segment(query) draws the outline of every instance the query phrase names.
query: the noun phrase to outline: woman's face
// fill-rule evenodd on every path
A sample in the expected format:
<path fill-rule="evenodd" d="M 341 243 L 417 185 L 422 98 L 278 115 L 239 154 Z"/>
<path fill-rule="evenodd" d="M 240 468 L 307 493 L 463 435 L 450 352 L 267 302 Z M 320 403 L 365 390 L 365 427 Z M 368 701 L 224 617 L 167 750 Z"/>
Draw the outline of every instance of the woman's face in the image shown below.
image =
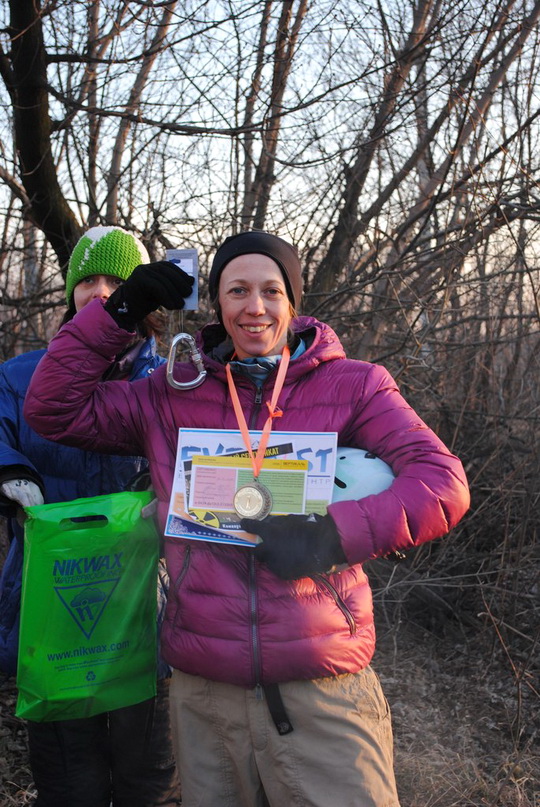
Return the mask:
<path fill-rule="evenodd" d="M 110 296 L 124 281 L 120 278 L 109 275 L 98 274 L 85 277 L 75 286 L 73 293 L 73 300 L 76 311 L 79 311 L 90 302 L 97 298 L 106 301 Z"/>
<path fill-rule="evenodd" d="M 287 341 L 287 332 L 291 319 L 291 309 L 283 276 L 279 267 L 270 257 L 259 254 L 247 254 L 236 257 L 227 264 L 221 274 L 218 297 L 223 324 L 233 342 L 237 356 L 241 359 L 252 356 L 265 356 L 281 353 Z"/>

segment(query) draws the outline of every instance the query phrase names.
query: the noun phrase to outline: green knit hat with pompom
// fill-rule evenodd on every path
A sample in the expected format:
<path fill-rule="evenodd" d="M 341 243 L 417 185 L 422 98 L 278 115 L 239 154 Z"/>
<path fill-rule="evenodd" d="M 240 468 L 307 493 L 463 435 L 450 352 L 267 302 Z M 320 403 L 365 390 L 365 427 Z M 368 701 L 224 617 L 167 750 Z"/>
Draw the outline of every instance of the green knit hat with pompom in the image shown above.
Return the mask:
<path fill-rule="evenodd" d="M 137 237 L 119 227 L 109 226 L 97 226 L 88 230 L 77 242 L 70 259 L 66 277 L 66 297 L 68 305 L 70 305 L 74 288 L 83 278 L 93 275 L 109 275 L 125 280 L 129 277 L 137 265 L 150 262 L 149 256 L 145 247 Z"/>

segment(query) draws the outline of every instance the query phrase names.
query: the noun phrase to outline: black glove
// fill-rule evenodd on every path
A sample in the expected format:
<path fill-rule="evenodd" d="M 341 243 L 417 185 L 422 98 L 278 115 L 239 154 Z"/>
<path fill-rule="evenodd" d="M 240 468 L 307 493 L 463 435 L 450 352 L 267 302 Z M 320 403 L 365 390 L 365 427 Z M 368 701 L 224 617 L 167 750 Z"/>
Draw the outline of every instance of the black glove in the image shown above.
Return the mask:
<path fill-rule="evenodd" d="M 119 326 L 127 330 L 134 330 L 137 322 L 143 320 L 145 316 L 162 306 L 170 310 L 181 310 L 184 306 L 185 298 L 191 294 L 194 278 L 189 275 L 177 265 L 168 261 L 161 261 L 137 266 L 129 277 L 109 298 L 105 304 L 105 308 Z"/>
<path fill-rule="evenodd" d="M 265 563 L 274 574 L 283 579 L 290 580 L 328 571 L 335 565 L 346 561 L 336 526 L 329 515 L 323 516 L 312 514 L 308 516 L 303 515 L 271 516 L 261 520 L 243 518 L 240 523 L 242 528 L 247 532 L 259 535 L 263 541 L 254 548 L 255 557 L 258 561 Z"/>

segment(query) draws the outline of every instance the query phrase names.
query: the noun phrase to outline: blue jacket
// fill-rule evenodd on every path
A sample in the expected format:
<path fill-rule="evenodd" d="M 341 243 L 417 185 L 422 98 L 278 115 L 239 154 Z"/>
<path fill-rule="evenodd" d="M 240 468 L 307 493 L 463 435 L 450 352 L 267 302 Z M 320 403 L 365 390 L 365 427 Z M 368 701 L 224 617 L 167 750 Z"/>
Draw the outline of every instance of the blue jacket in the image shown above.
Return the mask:
<path fill-rule="evenodd" d="M 82 497 L 90 497 L 124 490 L 135 475 L 146 467 L 147 462 L 141 457 L 112 456 L 65 446 L 40 437 L 26 422 L 22 415 L 23 403 L 31 377 L 45 350 L 25 353 L 0 365 L 0 483 L 18 477 L 30 479 L 41 487 L 46 503 L 67 501 Z M 14 504 L 0 495 L 0 515 L 8 519 L 9 548 L 0 579 L 0 671 L 6 675 L 15 675 L 17 662 L 20 601 L 23 554 L 23 532 L 16 520 Z M 156 354 L 155 339 L 146 339 L 129 370 L 129 381 L 147 376 L 165 360 Z M 159 601 L 164 605 L 166 595 L 162 571 L 160 571 Z M 166 665 L 160 665 L 159 675 L 167 674 Z"/>

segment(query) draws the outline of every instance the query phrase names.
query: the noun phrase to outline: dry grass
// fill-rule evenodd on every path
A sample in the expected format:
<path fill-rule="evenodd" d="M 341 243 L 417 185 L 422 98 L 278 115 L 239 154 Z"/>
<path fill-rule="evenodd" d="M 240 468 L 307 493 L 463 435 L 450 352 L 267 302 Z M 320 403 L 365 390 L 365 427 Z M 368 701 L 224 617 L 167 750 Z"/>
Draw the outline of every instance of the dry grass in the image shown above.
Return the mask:
<path fill-rule="evenodd" d="M 0 686 L 0 806 L 7 807 L 33 804 L 35 794 L 32 778 L 28 763 L 28 753 L 26 731 L 23 721 L 14 716 L 16 697 L 16 691 L 13 680 L 3 682 Z"/>
<path fill-rule="evenodd" d="M 493 641 L 493 632 L 484 619 L 469 616 L 466 627 L 443 609 L 437 611 L 433 605 L 422 611 L 409 590 L 409 610 L 404 612 L 404 602 L 394 603 L 394 613 L 400 612 L 403 617 L 388 625 L 389 606 L 383 609 L 380 599 L 376 598 L 379 627 L 379 643 L 374 662 L 392 709 L 394 727 L 396 772 L 402 807 L 540 807 L 540 755 L 537 738 L 540 721 L 540 698 L 533 684 L 536 662 L 531 658 L 529 668 L 520 674 L 516 662 L 509 659 L 509 647 Z"/>

